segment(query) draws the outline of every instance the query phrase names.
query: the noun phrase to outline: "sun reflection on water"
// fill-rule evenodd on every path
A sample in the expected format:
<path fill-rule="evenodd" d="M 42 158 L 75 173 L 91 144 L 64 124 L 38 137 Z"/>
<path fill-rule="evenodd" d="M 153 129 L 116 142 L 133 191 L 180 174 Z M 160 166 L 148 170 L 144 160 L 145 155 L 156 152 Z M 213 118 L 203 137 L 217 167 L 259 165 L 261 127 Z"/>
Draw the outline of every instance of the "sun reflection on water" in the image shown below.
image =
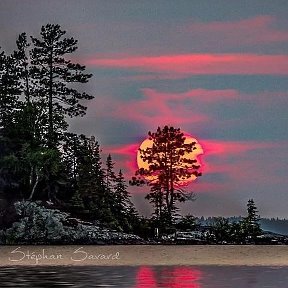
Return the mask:
<path fill-rule="evenodd" d="M 162 287 L 171 288 L 200 288 L 202 287 L 199 281 L 201 278 L 201 273 L 199 270 L 188 267 L 168 267 L 155 269 L 145 266 L 139 268 L 136 275 L 136 284 L 135 288 L 158 288 Z"/>

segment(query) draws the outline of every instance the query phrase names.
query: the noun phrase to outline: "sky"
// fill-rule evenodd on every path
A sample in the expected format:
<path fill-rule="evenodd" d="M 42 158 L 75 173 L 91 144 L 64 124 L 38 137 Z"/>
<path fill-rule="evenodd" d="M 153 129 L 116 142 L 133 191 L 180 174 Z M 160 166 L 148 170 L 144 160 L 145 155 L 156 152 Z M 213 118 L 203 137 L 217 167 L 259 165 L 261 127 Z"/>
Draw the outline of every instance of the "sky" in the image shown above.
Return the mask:
<path fill-rule="evenodd" d="M 72 56 L 73 60 L 85 65 L 93 77 L 85 87 L 85 91 L 96 97 L 87 104 L 88 108 L 86 117 L 69 120 L 71 131 L 96 136 L 101 146 L 104 158 L 110 152 L 116 164 L 116 169 L 122 169 L 128 179 L 133 175 L 136 168 L 136 151 L 149 131 L 156 131 L 158 126 L 169 125 L 182 130 L 196 138 L 205 150 L 201 158 L 203 175 L 189 185 L 188 190 L 196 193 L 196 201 L 181 205 L 181 213 L 202 216 L 218 216 L 245 215 L 247 200 L 253 197 L 262 217 L 288 218 L 288 128 L 288 0 L 282 0 L 217 0 L 213 1 L 128 0 L 115 1 L 111 0 L 0 0 L 0 47 L 10 53 L 15 47 L 15 39 L 22 31 L 34 36 L 39 35 L 41 26 L 50 23 L 60 24 L 67 34 L 79 40 L 77 52 Z M 144 198 L 146 189 L 129 188 L 138 210 L 148 216 L 151 211 L 150 205 Z"/>

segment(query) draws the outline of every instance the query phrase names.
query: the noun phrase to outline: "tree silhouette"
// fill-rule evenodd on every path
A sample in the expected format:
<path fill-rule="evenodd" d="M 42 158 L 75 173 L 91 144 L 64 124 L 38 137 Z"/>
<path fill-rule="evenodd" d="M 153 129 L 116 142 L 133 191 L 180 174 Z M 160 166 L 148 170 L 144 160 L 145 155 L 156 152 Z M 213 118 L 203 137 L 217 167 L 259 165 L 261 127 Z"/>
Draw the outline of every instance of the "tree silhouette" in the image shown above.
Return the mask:
<path fill-rule="evenodd" d="M 124 176 L 121 169 L 119 172 L 117 176 L 116 177 L 116 182 L 115 189 L 114 193 L 116 200 L 117 203 L 120 208 L 120 210 L 124 211 L 130 208 L 131 204 L 130 195 L 128 191 L 127 192 L 127 187 Z"/>
<path fill-rule="evenodd" d="M 228 219 L 223 217 L 216 217 L 212 226 L 212 230 L 215 236 L 215 239 L 217 243 L 220 243 L 227 242 L 230 240 L 231 230 L 231 226 Z"/>
<path fill-rule="evenodd" d="M 25 97 L 25 101 L 28 105 L 29 104 L 31 103 L 32 81 L 33 83 L 31 76 L 31 65 L 29 55 L 29 50 L 30 44 L 27 40 L 27 36 L 26 33 L 21 33 L 16 41 L 17 46 L 17 50 L 13 52 L 13 59 L 14 57 L 16 63 L 16 67 L 18 71 L 20 88 L 21 88 Z"/>
<path fill-rule="evenodd" d="M 247 203 L 247 217 L 244 218 L 242 224 L 244 228 L 246 236 L 254 242 L 257 237 L 257 236 L 261 235 L 262 231 L 259 224 L 260 216 L 259 217 L 257 208 L 253 199 L 249 199 Z"/>
<path fill-rule="evenodd" d="M 86 107 L 81 104 L 79 100 L 89 100 L 94 98 L 84 92 L 80 92 L 74 88 L 76 83 L 86 83 L 92 75 L 84 73 L 86 67 L 77 63 L 73 63 L 65 58 L 66 55 L 74 52 L 78 47 L 76 46 L 77 42 L 73 37 L 69 38 L 63 38 L 67 31 L 61 30 L 60 25 L 54 24 L 47 24 L 41 28 L 40 39 L 32 36 L 33 49 L 31 51 L 31 60 L 34 80 L 37 81 L 37 89 L 36 94 L 46 104 L 48 117 L 48 147 L 55 147 L 57 143 L 57 130 L 63 130 L 65 123 L 64 116 L 84 116 Z"/>
<path fill-rule="evenodd" d="M 21 92 L 18 86 L 19 82 L 19 77 L 16 70 L 15 65 L 15 60 L 12 56 L 4 54 L 4 51 L 0 52 L 0 130 L 8 128 L 10 124 L 14 123 L 15 117 L 15 112 L 19 107 L 19 97 Z"/>
<path fill-rule="evenodd" d="M 116 182 L 115 189 L 112 195 L 113 195 L 114 201 L 112 210 L 118 222 L 120 227 L 127 231 L 132 231 L 133 227 L 133 223 L 137 219 L 138 215 L 132 203 L 130 198 L 131 196 L 127 189 L 128 188 L 123 174 L 121 169 L 116 177 L 115 182 Z"/>
<path fill-rule="evenodd" d="M 114 189 L 114 188 L 116 180 L 116 176 L 114 170 L 114 164 L 115 164 L 112 160 L 111 154 L 110 153 L 107 157 L 106 162 L 105 177 L 105 181 L 106 189 L 113 193 Z"/>
<path fill-rule="evenodd" d="M 133 177 L 130 183 L 133 184 L 143 184 L 146 180 L 151 188 L 151 190 L 147 197 L 154 205 L 158 215 L 163 214 L 167 215 L 169 221 L 172 222 L 174 214 L 177 209 L 175 202 L 183 202 L 190 198 L 192 194 L 186 194 L 184 189 L 182 187 L 183 181 L 187 180 L 193 175 L 197 177 L 202 174 L 198 171 L 200 167 L 196 159 L 191 159 L 191 153 L 196 149 L 196 142 L 189 143 L 185 143 L 186 138 L 179 128 L 165 126 L 161 129 L 159 126 L 156 132 L 150 132 L 149 130 L 148 137 L 152 142 L 152 146 L 144 149 L 139 149 L 140 156 L 143 161 L 148 164 L 147 168 L 140 167 L 135 174 L 139 178 Z"/>

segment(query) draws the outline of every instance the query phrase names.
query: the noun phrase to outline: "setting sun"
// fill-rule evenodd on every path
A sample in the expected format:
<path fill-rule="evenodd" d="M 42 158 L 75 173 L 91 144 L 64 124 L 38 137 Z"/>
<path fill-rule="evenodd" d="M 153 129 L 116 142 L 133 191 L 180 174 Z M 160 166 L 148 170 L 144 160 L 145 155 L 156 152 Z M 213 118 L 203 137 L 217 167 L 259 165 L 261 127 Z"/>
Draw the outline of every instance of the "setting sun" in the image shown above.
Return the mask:
<path fill-rule="evenodd" d="M 197 148 L 191 153 L 186 153 L 181 157 L 185 158 L 183 157 L 190 159 L 195 159 L 197 160 L 197 164 L 201 166 L 201 163 L 199 157 L 200 155 L 204 154 L 203 148 L 197 140 L 188 134 L 185 134 L 185 138 L 186 138 L 184 142 L 185 144 L 189 144 L 193 142 L 196 142 L 195 147 Z M 138 149 L 137 156 L 137 164 L 139 169 L 142 168 L 146 169 L 149 167 L 148 163 L 143 161 L 143 160 L 140 156 L 140 152 Z M 147 148 L 151 148 L 153 143 L 153 141 L 147 138 L 140 144 L 139 149 L 143 150 Z M 195 175 L 191 175 L 191 177 L 183 181 L 184 185 L 189 183 L 197 178 Z M 152 180 L 154 176 L 146 176 L 147 180 Z"/>

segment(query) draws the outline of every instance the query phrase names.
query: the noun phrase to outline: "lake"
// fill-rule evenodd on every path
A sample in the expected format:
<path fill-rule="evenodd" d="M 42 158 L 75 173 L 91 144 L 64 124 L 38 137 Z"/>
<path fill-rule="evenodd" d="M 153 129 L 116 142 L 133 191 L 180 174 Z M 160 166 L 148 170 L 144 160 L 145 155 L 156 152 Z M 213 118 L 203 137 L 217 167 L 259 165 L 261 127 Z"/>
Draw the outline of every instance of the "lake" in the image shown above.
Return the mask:
<path fill-rule="evenodd" d="M 102 287 L 135 288 L 214 288 L 224 288 L 228 287 L 239 288 L 288 288 L 288 267 L 274 266 L 223 266 L 211 265 L 189 266 L 172 265 L 168 266 L 152 266 L 147 265 L 135 266 L 39 266 L 12 266 L 0 267 L 0 287 L 73 287 L 77 288 Z"/>

